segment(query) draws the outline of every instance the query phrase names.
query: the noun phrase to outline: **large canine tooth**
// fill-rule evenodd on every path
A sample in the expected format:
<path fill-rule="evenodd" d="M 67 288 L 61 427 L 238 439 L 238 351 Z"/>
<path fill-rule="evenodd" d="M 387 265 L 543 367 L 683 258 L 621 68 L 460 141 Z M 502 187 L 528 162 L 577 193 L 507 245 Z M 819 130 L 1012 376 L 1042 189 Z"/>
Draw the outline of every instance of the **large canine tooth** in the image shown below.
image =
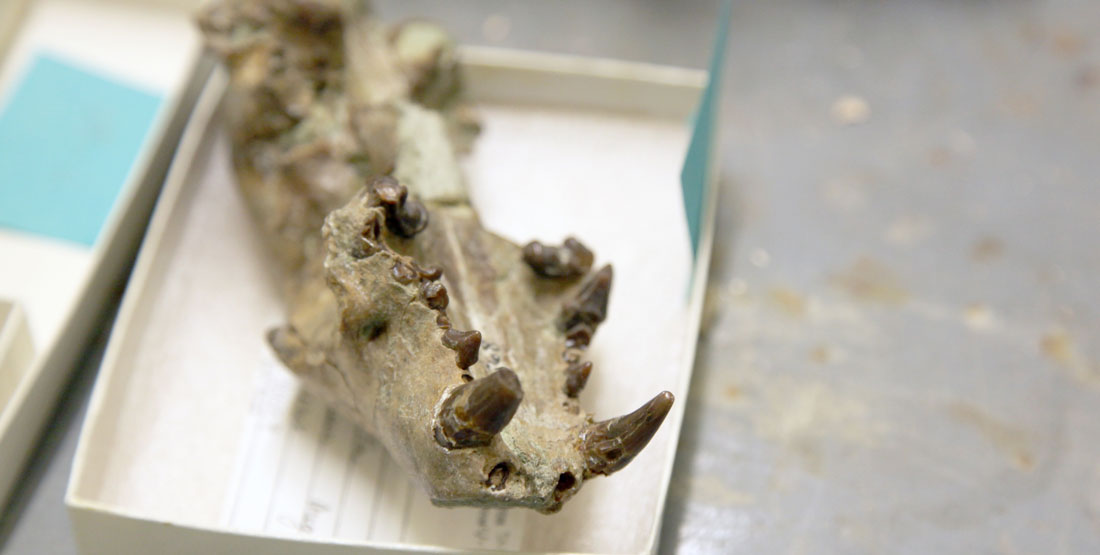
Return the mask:
<path fill-rule="evenodd" d="M 435 438 L 440 445 L 449 448 L 464 448 L 488 445 L 491 441 L 510 421 L 523 397 L 523 392 L 518 378 L 512 369 L 502 368 L 492 374 L 461 385 L 453 389 L 440 408 L 435 427 Z"/>
<path fill-rule="evenodd" d="M 635 411 L 626 415 L 590 425 L 582 436 L 582 440 L 586 463 L 586 475 L 608 475 L 619 470 L 628 464 L 647 444 L 658 429 L 672 406 L 674 398 L 670 392 L 664 391 Z"/>

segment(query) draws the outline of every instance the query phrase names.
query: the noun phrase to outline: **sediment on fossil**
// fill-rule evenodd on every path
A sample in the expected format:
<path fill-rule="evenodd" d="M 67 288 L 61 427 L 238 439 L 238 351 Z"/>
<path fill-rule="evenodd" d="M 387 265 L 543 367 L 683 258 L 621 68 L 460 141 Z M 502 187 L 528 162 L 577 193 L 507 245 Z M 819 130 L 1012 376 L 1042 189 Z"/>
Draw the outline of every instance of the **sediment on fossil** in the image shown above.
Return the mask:
<path fill-rule="evenodd" d="M 223 57 L 231 78 L 227 106 L 238 185 L 282 272 L 288 322 L 269 332 L 269 342 L 281 361 L 310 388 L 375 436 L 437 504 L 532 508 L 545 513 L 557 511 L 590 477 L 614 473 L 635 457 L 655 434 L 673 401 L 666 391 L 628 415 L 596 423 L 577 400 L 593 368 L 581 358 L 609 313 L 612 279 L 610 264 L 592 272 L 597 256 L 577 238 L 568 237 L 559 247 L 534 241 L 522 247 L 485 229 L 469 200 L 458 159 L 479 126 L 460 96 L 461 75 L 455 45 L 441 29 L 421 21 L 388 26 L 373 18 L 365 2 L 354 0 L 216 0 L 199 17 L 208 44 Z"/>

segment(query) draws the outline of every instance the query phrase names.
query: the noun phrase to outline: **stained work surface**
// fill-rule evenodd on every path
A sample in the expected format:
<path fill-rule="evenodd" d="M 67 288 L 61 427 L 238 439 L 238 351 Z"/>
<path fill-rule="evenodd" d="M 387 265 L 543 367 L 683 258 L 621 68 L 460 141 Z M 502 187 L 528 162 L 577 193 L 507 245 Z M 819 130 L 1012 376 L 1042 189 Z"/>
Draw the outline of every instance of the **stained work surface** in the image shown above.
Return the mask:
<path fill-rule="evenodd" d="M 1100 3 L 1090 0 L 971 2 L 777 0 L 734 3 L 722 104 L 723 185 L 708 311 L 662 532 L 661 553 L 1094 552 L 1100 550 L 1100 292 L 1100 189 L 1100 161 Z M 479 1 L 478 11 L 411 1 L 400 10 L 432 9 L 463 41 L 703 67 L 717 9 L 715 1 L 632 1 L 554 4 L 553 8 Z"/>
<path fill-rule="evenodd" d="M 1096 553 L 1100 548 L 1100 193 L 1100 161 L 1100 29 L 1100 2 L 788 2 L 735 6 L 724 119 L 725 182 L 707 316 L 662 541 L 665 550 L 750 553 L 897 552 Z"/>

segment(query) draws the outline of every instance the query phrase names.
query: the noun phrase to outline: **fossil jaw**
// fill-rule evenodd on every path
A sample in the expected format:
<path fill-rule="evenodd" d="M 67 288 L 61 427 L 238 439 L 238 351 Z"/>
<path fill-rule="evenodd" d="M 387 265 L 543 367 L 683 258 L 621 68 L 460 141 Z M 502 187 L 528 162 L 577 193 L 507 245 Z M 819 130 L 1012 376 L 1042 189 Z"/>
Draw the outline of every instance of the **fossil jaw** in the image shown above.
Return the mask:
<path fill-rule="evenodd" d="M 594 367 L 582 358 L 609 309 L 613 273 L 609 265 L 592 272 L 593 253 L 573 237 L 559 247 L 534 242 L 522 247 L 484 229 L 466 197 L 456 159 L 469 124 L 453 95 L 458 81 L 453 47 L 445 36 L 422 25 L 387 29 L 372 19 L 360 3 L 317 0 L 232 0 L 212 5 L 201 20 L 210 44 L 224 55 L 232 77 L 231 105 L 238 108 L 234 123 L 234 156 L 241 188 L 284 273 L 289 322 L 269 332 L 268 339 L 279 358 L 311 388 L 374 435 L 439 505 L 522 506 L 553 513 L 591 477 L 613 473 L 631 461 L 654 435 L 672 405 L 672 395 L 665 391 L 629 415 L 596 423 L 576 400 Z"/>

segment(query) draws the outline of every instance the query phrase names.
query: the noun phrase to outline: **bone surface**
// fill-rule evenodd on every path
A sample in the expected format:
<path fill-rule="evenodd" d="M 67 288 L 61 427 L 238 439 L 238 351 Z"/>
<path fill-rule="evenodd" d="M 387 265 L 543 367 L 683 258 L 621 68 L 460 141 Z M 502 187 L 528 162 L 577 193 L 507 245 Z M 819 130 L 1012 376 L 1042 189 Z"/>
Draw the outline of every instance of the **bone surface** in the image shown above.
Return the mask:
<path fill-rule="evenodd" d="M 282 362 L 310 388 L 379 439 L 438 505 L 522 506 L 553 513 L 591 477 L 613 473 L 637 456 L 659 427 L 672 404 L 672 395 L 665 391 L 631 414 L 597 422 L 580 407 L 577 397 L 594 368 L 583 356 L 608 311 L 613 274 L 609 264 L 592 273 L 594 254 L 574 237 L 559 247 L 533 242 L 523 248 L 485 229 L 468 200 L 458 161 L 478 127 L 461 101 L 456 49 L 444 32 L 422 21 L 387 27 L 373 18 L 364 2 L 312 0 L 225 0 L 209 6 L 199 18 L 209 46 L 222 56 L 230 72 L 233 155 L 240 189 L 270 247 L 287 305 L 287 323 L 267 333 L 270 344 Z"/>

